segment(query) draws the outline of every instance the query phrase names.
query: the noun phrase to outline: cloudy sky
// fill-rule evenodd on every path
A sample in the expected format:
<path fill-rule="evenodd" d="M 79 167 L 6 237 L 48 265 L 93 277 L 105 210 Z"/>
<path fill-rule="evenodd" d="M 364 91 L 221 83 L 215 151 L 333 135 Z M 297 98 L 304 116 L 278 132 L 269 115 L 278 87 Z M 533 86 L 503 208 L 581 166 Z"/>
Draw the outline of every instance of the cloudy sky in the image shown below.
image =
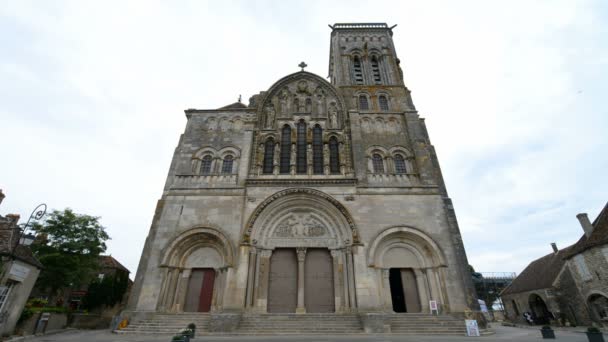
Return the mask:
<path fill-rule="evenodd" d="M 521 271 L 529 261 L 550 252 L 551 241 L 563 247 L 575 242 L 583 232 L 574 215 L 587 211 L 592 221 L 608 199 L 608 135 L 608 3 L 604 1 L 393 1 L 208 1 L 0 1 L 0 186 L 7 196 L 0 209 L 0 214 L 19 213 L 24 219 L 40 201 L 55 209 L 72 208 L 77 212 L 100 216 L 111 237 L 108 251 L 135 273 L 156 203 L 161 194 L 172 154 L 186 122 L 184 108 L 217 108 L 266 89 L 282 76 L 297 71 L 299 62 L 305 60 L 311 72 L 327 76 L 330 30 L 326 25 L 338 22 L 385 22 L 398 25 L 394 32 L 395 45 L 418 110 L 425 119 L 454 202 L 470 262 L 479 271 Z"/>

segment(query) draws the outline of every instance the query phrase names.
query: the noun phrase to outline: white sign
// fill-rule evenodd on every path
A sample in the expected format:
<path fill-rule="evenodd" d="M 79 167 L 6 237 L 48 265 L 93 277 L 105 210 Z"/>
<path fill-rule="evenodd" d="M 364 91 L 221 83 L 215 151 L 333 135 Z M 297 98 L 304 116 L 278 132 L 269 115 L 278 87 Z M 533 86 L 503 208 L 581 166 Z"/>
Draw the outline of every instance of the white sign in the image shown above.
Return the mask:
<path fill-rule="evenodd" d="M 477 321 L 475 320 L 465 320 L 467 335 L 468 336 L 480 336 L 480 334 Z"/>
<path fill-rule="evenodd" d="M 430 302 L 429 300 L 430 312 L 432 315 L 434 311 L 438 314 L 437 315 L 439 314 L 438 310 L 438 306 L 437 301 L 433 300 L 431 300 Z"/>
<path fill-rule="evenodd" d="M 27 267 L 13 263 L 11 268 L 9 272 L 9 277 L 14 280 L 21 282 L 26 279 L 30 271 Z"/>

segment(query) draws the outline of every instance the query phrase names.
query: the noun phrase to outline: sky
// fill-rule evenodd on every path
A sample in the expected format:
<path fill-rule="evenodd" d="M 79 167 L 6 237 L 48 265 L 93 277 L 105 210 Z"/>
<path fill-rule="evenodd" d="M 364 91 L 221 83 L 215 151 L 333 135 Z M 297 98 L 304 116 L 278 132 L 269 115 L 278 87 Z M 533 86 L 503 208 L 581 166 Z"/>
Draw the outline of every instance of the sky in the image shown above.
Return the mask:
<path fill-rule="evenodd" d="M 592 221 L 607 202 L 608 136 L 608 107 L 605 103 L 608 86 L 608 2 L 602 1 L 142 1 L 0 1 L 0 187 L 7 196 L 0 208 L 0 214 L 19 213 L 24 222 L 33 208 L 43 201 L 52 209 L 72 208 L 76 212 L 99 216 L 111 238 L 106 251 L 135 273 L 174 150 L 186 123 L 184 108 L 215 109 L 266 90 L 277 80 L 300 69 L 296 65 L 305 60 L 308 71 L 327 77 L 330 31 L 327 25 L 339 22 L 384 22 L 394 26 L 394 41 L 408 87 L 421 117 L 425 117 L 432 144 L 436 149 L 450 196 L 453 200 L 470 263 L 481 272 L 521 272 L 530 261 L 551 252 L 551 241 L 562 248 L 577 241 L 583 233 L 575 214 L 586 211 Z"/>

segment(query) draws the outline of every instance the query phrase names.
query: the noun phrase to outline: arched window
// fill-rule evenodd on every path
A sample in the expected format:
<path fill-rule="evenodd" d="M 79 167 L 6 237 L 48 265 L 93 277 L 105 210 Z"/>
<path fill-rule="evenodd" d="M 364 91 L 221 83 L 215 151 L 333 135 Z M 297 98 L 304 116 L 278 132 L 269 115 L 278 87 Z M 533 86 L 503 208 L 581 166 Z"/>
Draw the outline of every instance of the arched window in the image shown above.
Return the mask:
<path fill-rule="evenodd" d="M 289 125 L 285 125 L 282 130 L 281 142 L 280 161 L 280 174 L 288 174 L 290 171 L 291 144 L 291 128 Z"/>
<path fill-rule="evenodd" d="M 388 111 L 389 109 L 387 97 L 384 95 L 380 95 L 378 98 L 378 99 L 380 110 L 384 111 Z"/>
<path fill-rule="evenodd" d="M 297 155 L 296 156 L 296 173 L 307 173 L 307 158 L 306 151 L 307 153 L 306 134 L 306 124 L 303 120 L 299 120 L 301 121 L 297 125 L 297 132 L 296 151 Z"/>
<path fill-rule="evenodd" d="M 355 56 L 353 60 L 353 71 L 354 83 L 357 84 L 363 84 L 363 80 L 362 65 L 359 57 Z"/>
<path fill-rule="evenodd" d="M 323 148 L 322 133 L 322 129 L 319 125 L 315 125 L 313 129 L 313 174 L 323 174 Z"/>
<path fill-rule="evenodd" d="M 340 173 L 339 156 L 339 145 L 337 140 L 335 137 L 331 137 L 329 141 L 329 145 L 330 159 L 329 158 L 330 164 L 330 173 L 334 174 L 339 173 Z"/>
<path fill-rule="evenodd" d="M 203 175 L 209 175 L 211 172 L 212 161 L 212 157 L 209 155 L 207 155 L 203 157 L 201 162 L 200 173 Z"/>
<path fill-rule="evenodd" d="M 233 166 L 233 156 L 229 155 L 227 155 L 224 159 L 222 165 L 221 173 L 224 174 L 232 174 Z"/>
<path fill-rule="evenodd" d="M 372 159 L 373 169 L 374 173 L 375 173 L 379 174 L 384 173 L 384 167 L 382 158 L 379 154 L 375 153 L 377 154 L 373 154 Z"/>
<path fill-rule="evenodd" d="M 367 97 L 364 95 L 359 95 L 359 109 L 362 110 L 368 110 L 369 108 Z"/>
<path fill-rule="evenodd" d="M 381 84 L 381 78 L 379 64 L 378 58 L 375 56 L 373 56 L 371 60 L 372 71 L 375 84 Z"/>
<path fill-rule="evenodd" d="M 263 173 L 266 174 L 272 174 L 273 172 L 273 163 L 275 144 L 273 138 L 268 138 L 270 139 L 266 140 L 263 164 Z"/>
<path fill-rule="evenodd" d="M 395 172 L 398 174 L 403 174 L 407 173 L 407 169 L 405 160 L 402 155 L 398 154 L 394 156 Z"/>

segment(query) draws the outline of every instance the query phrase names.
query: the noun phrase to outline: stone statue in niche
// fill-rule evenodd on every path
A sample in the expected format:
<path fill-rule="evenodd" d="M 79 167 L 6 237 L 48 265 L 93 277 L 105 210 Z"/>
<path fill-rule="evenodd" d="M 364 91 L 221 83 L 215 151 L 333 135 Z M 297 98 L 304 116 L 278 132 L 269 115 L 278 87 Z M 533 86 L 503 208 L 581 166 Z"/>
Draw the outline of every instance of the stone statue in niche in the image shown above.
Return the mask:
<path fill-rule="evenodd" d="M 305 103 L 305 112 L 307 113 L 311 113 L 312 109 L 312 102 L 311 98 L 306 98 Z"/>
<path fill-rule="evenodd" d="M 272 104 L 268 104 L 265 109 L 266 119 L 265 126 L 266 128 L 270 128 L 273 126 L 275 118 L 275 110 L 273 105 Z"/>
<path fill-rule="evenodd" d="M 317 117 L 321 117 L 325 115 L 324 104 L 325 97 L 325 93 L 319 86 L 315 92 L 316 112 Z"/>
<path fill-rule="evenodd" d="M 295 107 L 294 109 L 301 113 L 305 112 L 309 112 L 312 108 L 312 103 L 310 98 L 311 92 L 310 94 L 308 82 L 304 81 L 300 81 L 297 85 L 297 93 L 295 97 L 294 103 Z"/>
<path fill-rule="evenodd" d="M 336 105 L 333 101 L 330 105 L 329 112 L 329 123 L 330 128 L 338 128 L 338 113 Z"/>
<path fill-rule="evenodd" d="M 280 114 L 283 116 L 288 114 L 289 112 L 289 106 L 290 102 L 289 100 L 291 95 L 288 89 L 286 88 L 281 91 L 281 92 L 279 96 L 280 110 Z"/>
<path fill-rule="evenodd" d="M 291 175 L 295 175 L 296 169 L 296 156 L 297 158 L 296 149 L 296 144 L 294 143 L 292 143 L 291 151 L 290 162 Z"/>

